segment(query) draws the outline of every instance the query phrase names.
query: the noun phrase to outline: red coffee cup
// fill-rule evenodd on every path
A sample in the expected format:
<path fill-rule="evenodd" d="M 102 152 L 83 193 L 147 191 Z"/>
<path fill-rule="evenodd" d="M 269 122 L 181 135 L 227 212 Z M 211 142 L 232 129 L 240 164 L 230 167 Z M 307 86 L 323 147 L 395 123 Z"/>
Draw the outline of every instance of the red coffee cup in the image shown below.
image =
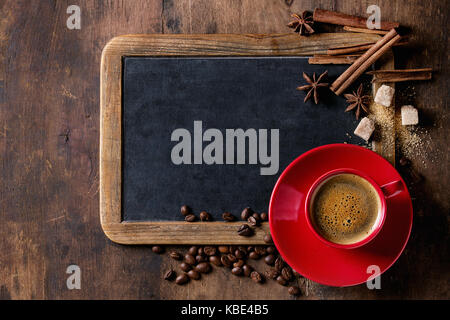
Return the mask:
<path fill-rule="evenodd" d="M 343 168 L 341 169 L 336 169 L 328 172 L 319 177 L 312 185 L 308 191 L 305 203 L 305 212 L 307 225 L 313 234 L 321 241 L 329 246 L 341 249 L 351 249 L 360 247 L 368 243 L 373 239 L 374 239 L 381 229 L 386 217 L 386 199 L 393 197 L 405 191 L 401 180 L 396 180 L 380 186 L 370 177 L 361 171 L 349 168 Z M 335 243 L 324 238 L 316 229 L 312 220 L 312 202 L 316 193 L 324 183 L 333 177 L 344 173 L 357 175 L 370 183 L 377 193 L 380 203 L 378 215 L 376 220 L 372 227 L 371 232 L 364 238 L 354 243 L 346 244 Z"/>

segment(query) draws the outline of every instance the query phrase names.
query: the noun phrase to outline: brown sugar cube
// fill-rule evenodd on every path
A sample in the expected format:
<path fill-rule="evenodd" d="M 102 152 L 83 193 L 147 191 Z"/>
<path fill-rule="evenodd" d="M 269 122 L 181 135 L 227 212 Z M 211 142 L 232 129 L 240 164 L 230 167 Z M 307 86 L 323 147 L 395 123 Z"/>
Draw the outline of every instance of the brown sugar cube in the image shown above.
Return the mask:
<path fill-rule="evenodd" d="M 391 87 L 386 85 L 382 85 L 377 91 L 374 101 L 378 104 L 382 105 L 383 106 L 388 107 L 391 105 L 393 98 L 395 90 L 395 89 Z"/>
<path fill-rule="evenodd" d="M 367 141 L 369 140 L 375 128 L 374 122 L 370 119 L 366 117 L 364 117 L 360 122 L 354 132 L 354 134 Z"/>

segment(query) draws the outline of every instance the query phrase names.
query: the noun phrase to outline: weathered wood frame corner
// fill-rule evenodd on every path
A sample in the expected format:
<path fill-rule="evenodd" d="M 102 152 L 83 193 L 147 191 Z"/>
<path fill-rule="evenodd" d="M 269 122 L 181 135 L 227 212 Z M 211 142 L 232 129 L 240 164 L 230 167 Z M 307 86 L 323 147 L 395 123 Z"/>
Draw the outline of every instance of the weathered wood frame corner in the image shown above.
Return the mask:
<path fill-rule="evenodd" d="M 175 222 L 134 222 L 122 220 L 122 111 L 122 84 L 123 56 L 202 56 L 206 57 L 235 56 L 306 56 L 326 53 L 326 49 L 330 47 L 356 45 L 378 40 L 379 36 L 371 34 L 343 33 L 329 33 L 300 38 L 297 34 L 245 35 L 218 34 L 210 35 L 127 35 L 114 38 L 104 47 L 101 58 L 100 97 L 100 213 L 101 225 L 107 237 L 115 242 L 123 244 L 264 244 L 263 237 L 269 230 L 268 222 L 258 227 L 253 237 L 239 237 L 236 232 L 242 222 L 201 222 L 187 223 L 183 221 Z M 386 67 L 394 66 L 389 62 Z"/>

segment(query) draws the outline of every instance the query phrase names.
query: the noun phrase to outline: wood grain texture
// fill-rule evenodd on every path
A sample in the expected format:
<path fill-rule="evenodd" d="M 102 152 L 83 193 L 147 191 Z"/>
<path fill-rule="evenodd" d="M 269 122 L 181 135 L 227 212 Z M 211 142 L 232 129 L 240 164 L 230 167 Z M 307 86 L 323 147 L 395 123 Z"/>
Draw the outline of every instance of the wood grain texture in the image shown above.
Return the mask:
<path fill-rule="evenodd" d="M 351 46 L 378 40 L 379 35 L 347 33 L 324 33 L 300 38 L 292 34 L 258 34 L 236 35 L 231 34 L 211 35 L 127 35 L 115 37 L 107 43 L 102 52 L 100 72 L 100 164 L 99 168 L 100 184 L 100 217 L 102 228 L 109 239 L 115 242 L 125 244 L 264 244 L 263 236 L 269 231 L 268 225 L 264 225 L 264 231 L 258 228 L 252 237 L 240 237 L 235 234 L 240 223 L 231 224 L 216 222 L 195 224 L 182 221 L 178 222 L 145 223 L 141 222 L 128 223 L 122 222 L 122 83 L 123 57 L 130 56 L 280 56 L 303 56 L 322 53 L 334 45 L 344 43 Z M 378 140 L 380 154 L 392 161 L 395 147 L 393 130 L 386 131 L 381 126 L 379 137 L 386 138 L 389 134 L 388 144 L 383 144 L 384 139 Z M 389 129 L 394 127 L 394 116 L 392 112 Z M 393 55 L 386 62 L 393 68 Z"/>
<path fill-rule="evenodd" d="M 450 127 L 448 115 L 448 15 L 450 4 L 445 1 L 375 1 L 251 0 L 190 0 L 76 1 L 82 11 L 82 30 L 68 30 L 65 26 L 67 6 L 74 3 L 65 0 L 19 1 L 0 1 L 0 148 L 1 152 L 0 189 L 0 212 L 2 219 L 0 226 L 0 298 L 5 299 L 256 299 L 291 299 L 285 289 L 272 281 L 260 286 L 247 279 L 236 278 L 224 269 L 216 269 L 201 281 L 180 287 L 161 280 L 163 273 L 170 267 L 178 268 L 168 256 L 152 254 L 149 246 L 126 246 L 114 244 L 105 237 L 99 221 L 99 98 L 99 69 L 101 52 L 108 40 L 120 34 L 185 33 L 283 33 L 292 13 L 317 7 L 362 16 L 369 4 L 380 5 L 383 21 L 397 21 L 412 30 L 408 47 L 394 48 L 397 69 L 432 67 L 435 72 L 430 82 L 396 84 L 396 105 L 411 104 L 418 106 L 422 130 L 416 133 L 422 142 L 415 154 L 404 153 L 405 144 L 397 137 L 398 159 L 405 155 L 412 161 L 412 167 L 399 169 L 408 184 L 415 208 L 414 224 L 410 240 L 402 257 L 381 277 L 382 290 L 368 290 L 365 285 L 347 288 L 329 288 L 301 278 L 298 282 L 303 294 L 299 299 L 449 299 L 449 221 L 450 204 L 448 182 L 450 175 L 448 163 Z M 78 264 L 82 271 L 82 290 L 68 290 L 65 283 L 68 275 L 64 272 L 69 264 Z M 318 32 L 342 30 L 328 25 L 316 27 Z M 263 272 L 265 267 L 260 260 L 254 266 Z M 181 245 L 167 249 L 186 250 Z M 397 133 L 402 125 L 397 123 Z"/>

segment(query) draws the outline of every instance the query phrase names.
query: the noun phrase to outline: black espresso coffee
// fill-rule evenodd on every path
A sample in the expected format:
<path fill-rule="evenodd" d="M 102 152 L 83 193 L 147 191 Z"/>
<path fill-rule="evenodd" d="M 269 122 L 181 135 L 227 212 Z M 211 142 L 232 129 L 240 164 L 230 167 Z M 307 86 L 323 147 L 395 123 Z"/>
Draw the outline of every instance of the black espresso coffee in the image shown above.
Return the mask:
<path fill-rule="evenodd" d="M 339 244 L 352 244 L 361 241 L 371 233 L 376 222 L 379 214 L 381 203 L 377 191 L 368 181 L 357 175 L 345 173 L 331 177 L 319 186 L 312 199 L 311 210 L 311 219 L 317 232 L 326 239 L 331 242 Z"/>

